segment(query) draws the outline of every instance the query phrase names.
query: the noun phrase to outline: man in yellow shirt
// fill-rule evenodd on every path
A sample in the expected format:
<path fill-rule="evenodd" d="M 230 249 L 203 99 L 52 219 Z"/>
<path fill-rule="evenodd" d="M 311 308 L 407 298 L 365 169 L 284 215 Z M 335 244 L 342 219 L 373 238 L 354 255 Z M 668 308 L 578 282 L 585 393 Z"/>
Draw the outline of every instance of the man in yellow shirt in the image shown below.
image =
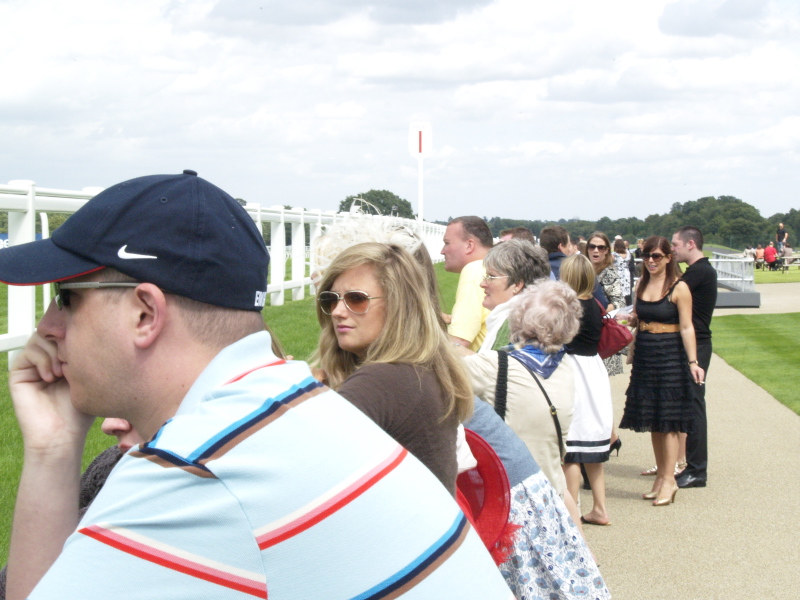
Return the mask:
<path fill-rule="evenodd" d="M 445 257 L 445 271 L 461 274 L 448 330 L 448 334 L 453 342 L 475 351 L 479 349 L 486 334 L 486 318 L 490 311 L 483 307 L 484 291 L 479 285 L 486 272 L 483 267 L 483 258 L 493 245 L 492 235 L 487 223 L 477 216 L 463 216 L 452 220 L 448 225 L 444 237 L 444 245 L 440 253 Z"/>

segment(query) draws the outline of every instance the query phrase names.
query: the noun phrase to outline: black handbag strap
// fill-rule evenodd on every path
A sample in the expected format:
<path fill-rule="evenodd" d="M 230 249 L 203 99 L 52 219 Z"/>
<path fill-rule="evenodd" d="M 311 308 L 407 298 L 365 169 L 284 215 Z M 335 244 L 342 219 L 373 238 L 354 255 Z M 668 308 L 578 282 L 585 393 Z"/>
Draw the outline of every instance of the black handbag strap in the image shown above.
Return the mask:
<path fill-rule="evenodd" d="M 507 386 L 508 364 L 508 356 L 506 352 L 498 351 L 498 371 L 495 389 L 495 394 L 494 411 L 505 421 L 505 417 L 507 402 Z"/>
<path fill-rule="evenodd" d="M 505 419 L 507 399 L 508 363 L 508 353 L 502 351 L 498 351 L 498 370 L 497 381 L 495 389 L 495 411 L 501 418 Z M 546 391 L 534 371 L 518 358 L 513 356 L 531 375 L 547 401 L 557 434 L 560 455 L 563 459 L 565 451 L 561 429 L 556 407 L 552 404 Z"/>

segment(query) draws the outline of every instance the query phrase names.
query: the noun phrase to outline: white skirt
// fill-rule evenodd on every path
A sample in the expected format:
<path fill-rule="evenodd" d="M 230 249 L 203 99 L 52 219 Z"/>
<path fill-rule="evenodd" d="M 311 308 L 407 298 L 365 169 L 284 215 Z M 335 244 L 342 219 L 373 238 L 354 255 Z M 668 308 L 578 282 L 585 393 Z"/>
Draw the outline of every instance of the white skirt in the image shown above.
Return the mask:
<path fill-rule="evenodd" d="M 609 376 L 600 355 L 588 356 L 571 355 L 574 360 L 575 401 L 573 417 L 566 441 L 566 450 L 565 463 L 598 463 L 607 461 L 610 454 L 610 440 L 613 423 L 613 409 Z"/>

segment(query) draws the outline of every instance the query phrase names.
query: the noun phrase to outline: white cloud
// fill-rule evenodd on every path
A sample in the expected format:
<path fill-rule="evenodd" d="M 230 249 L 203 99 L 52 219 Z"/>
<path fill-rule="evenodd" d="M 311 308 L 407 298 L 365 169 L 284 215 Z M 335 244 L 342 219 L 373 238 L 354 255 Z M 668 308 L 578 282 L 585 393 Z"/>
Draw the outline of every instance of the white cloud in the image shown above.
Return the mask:
<path fill-rule="evenodd" d="M 231 193 L 251 201 L 332 209 L 347 195 L 372 188 L 389 189 L 415 203 L 418 172 L 405 147 L 409 120 L 431 120 L 436 147 L 426 163 L 426 215 L 436 219 L 466 213 L 532 218 L 643 216 L 667 210 L 673 202 L 726 193 L 756 204 L 767 214 L 790 209 L 797 188 L 800 20 L 796 3 L 788 0 L 615 1 L 567 0 L 557 3 L 510 0 L 376 2 L 349 0 L 303 3 L 239 0 L 83 0 L 70 4 L 49 0 L 0 0 L 0 137 L 0 181 L 29 178 L 46 187 L 72 188 L 113 183 L 136 175 L 193 168 Z"/>

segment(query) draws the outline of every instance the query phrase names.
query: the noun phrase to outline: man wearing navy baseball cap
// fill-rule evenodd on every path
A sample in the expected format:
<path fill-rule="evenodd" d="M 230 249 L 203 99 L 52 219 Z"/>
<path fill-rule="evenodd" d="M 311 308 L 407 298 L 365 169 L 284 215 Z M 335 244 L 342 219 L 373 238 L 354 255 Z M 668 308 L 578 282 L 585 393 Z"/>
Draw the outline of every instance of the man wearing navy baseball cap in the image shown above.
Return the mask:
<path fill-rule="evenodd" d="M 509 598 L 509 591 L 480 540 L 446 490 L 426 468 L 349 403 L 314 379 L 306 363 L 276 357 L 261 317 L 269 258 L 264 241 L 248 214 L 230 195 L 188 170 L 180 175 L 147 176 L 120 183 L 98 194 L 47 239 L 7 249 L 0 256 L 0 280 L 13 285 L 54 284 L 56 295 L 33 335 L 10 369 L 9 384 L 25 450 L 9 554 L 7 598 L 95 598 L 123 592 L 126 598 L 239 598 L 243 595 L 280 598 L 408 597 Z M 78 493 L 81 457 L 86 435 L 95 416 L 126 419 L 145 441 L 126 452 L 83 517 L 78 519 Z"/>

